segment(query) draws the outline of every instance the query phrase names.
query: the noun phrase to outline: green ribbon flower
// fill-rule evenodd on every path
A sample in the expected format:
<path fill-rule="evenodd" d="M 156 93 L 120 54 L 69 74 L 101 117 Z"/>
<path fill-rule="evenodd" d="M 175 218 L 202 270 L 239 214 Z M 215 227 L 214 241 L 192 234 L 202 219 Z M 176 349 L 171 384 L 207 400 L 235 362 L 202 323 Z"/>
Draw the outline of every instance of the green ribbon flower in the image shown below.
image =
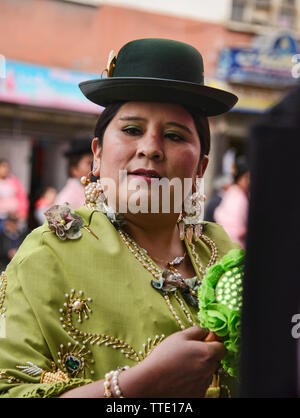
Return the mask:
<path fill-rule="evenodd" d="M 221 362 L 224 369 L 231 376 L 237 376 L 240 339 L 241 311 L 242 303 L 242 282 L 244 271 L 244 259 L 245 253 L 243 249 L 233 249 L 219 261 L 209 268 L 198 291 L 199 310 L 198 315 L 201 327 L 206 328 L 223 338 L 224 345 L 227 350 L 227 354 Z"/>

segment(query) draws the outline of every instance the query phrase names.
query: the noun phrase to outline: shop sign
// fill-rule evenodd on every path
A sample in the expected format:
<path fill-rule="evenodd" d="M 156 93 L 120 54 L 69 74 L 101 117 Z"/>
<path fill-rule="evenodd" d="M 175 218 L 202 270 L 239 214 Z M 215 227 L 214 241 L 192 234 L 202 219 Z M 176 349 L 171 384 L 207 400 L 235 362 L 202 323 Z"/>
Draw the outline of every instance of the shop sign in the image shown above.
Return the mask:
<path fill-rule="evenodd" d="M 233 85 L 226 82 L 218 79 L 205 79 L 207 85 L 211 87 L 229 91 L 237 95 L 238 99 L 237 104 L 233 107 L 232 112 L 262 113 L 279 102 L 283 97 L 287 90 L 277 89 L 272 89 L 264 87 L 258 87 L 238 84 L 233 86 Z"/>
<path fill-rule="evenodd" d="M 247 48 L 224 48 L 221 52 L 217 67 L 217 78 L 233 83 L 237 83 L 282 88 L 295 86 L 299 81 L 300 72 L 296 71 L 298 60 L 300 63 L 300 55 L 298 51 L 297 43 L 291 35 L 285 34 L 275 37 L 266 37 L 260 38 L 261 42 L 255 42 L 255 46 Z"/>
<path fill-rule="evenodd" d="M 0 78 L 0 101 L 51 108 L 91 113 L 99 113 L 101 108 L 86 99 L 81 92 L 77 84 L 84 80 L 100 78 L 98 74 L 85 73 L 56 68 L 40 66 L 23 62 L 9 60 L 5 60 L 5 70 L 2 71 L 5 77 Z"/>

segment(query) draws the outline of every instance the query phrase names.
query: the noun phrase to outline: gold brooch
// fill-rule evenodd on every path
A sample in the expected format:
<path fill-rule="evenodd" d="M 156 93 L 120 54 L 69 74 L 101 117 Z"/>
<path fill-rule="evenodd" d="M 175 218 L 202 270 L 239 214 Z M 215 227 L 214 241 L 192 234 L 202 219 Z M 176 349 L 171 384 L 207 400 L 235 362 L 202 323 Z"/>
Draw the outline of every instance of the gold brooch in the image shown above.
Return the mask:
<path fill-rule="evenodd" d="M 108 57 L 107 65 L 105 69 L 102 74 L 105 72 L 107 72 L 107 76 L 108 78 L 112 76 L 116 65 L 116 62 L 117 58 L 115 52 L 112 50 L 111 50 Z"/>

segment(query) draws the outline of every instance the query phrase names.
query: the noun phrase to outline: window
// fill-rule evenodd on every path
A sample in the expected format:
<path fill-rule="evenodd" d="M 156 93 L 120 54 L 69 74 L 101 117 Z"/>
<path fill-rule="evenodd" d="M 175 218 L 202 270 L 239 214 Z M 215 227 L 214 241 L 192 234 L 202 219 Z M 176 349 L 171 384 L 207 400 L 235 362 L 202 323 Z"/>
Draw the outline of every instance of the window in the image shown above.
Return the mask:
<path fill-rule="evenodd" d="M 300 0 L 231 0 L 231 11 L 228 26 L 234 30 L 242 30 L 260 33 L 262 34 L 273 28 L 280 28 L 292 30 L 300 36 Z"/>
<path fill-rule="evenodd" d="M 259 24 L 268 22 L 271 6 L 271 0 L 232 0 L 232 4 L 231 19 L 234 21 L 242 22 L 257 23 Z"/>
<path fill-rule="evenodd" d="M 270 18 L 271 8 L 271 2 L 266 0 L 255 0 L 253 4 L 252 10 L 251 23 L 258 24 L 264 24 L 268 22 Z"/>
<path fill-rule="evenodd" d="M 244 0 L 233 0 L 232 7 L 231 15 L 231 19 L 235 21 L 242 21 L 244 20 L 244 16 L 246 5 L 247 2 Z"/>
<path fill-rule="evenodd" d="M 296 29 L 296 20 L 297 12 L 296 7 L 295 0 L 284 0 L 286 1 L 282 1 L 278 16 L 278 25 L 284 27 L 291 29 Z"/>

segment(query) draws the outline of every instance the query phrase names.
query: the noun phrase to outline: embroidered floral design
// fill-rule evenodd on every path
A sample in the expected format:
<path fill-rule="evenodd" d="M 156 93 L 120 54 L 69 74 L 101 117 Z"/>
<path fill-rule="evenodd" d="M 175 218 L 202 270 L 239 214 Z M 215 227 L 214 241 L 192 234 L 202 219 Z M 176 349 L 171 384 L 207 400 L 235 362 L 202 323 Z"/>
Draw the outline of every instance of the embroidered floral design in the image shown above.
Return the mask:
<path fill-rule="evenodd" d="M 98 333 L 90 333 L 82 331 L 75 327 L 73 323 L 73 318 L 74 314 L 79 315 L 79 312 L 83 313 L 84 312 L 86 301 L 91 302 L 90 298 L 83 299 L 83 291 L 79 291 L 78 295 L 73 288 L 69 294 L 64 295 L 67 300 L 64 304 L 64 307 L 59 309 L 60 315 L 60 319 L 62 326 L 74 340 L 80 340 L 85 348 L 87 344 L 94 345 L 98 347 L 101 346 L 110 347 L 118 350 L 128 359 L 139 362 L 145 358 L 165 337 L 165 335 L 160 336 L 156 335 L 154 339 L 148 338 L 147 343 L 143 344 L 142 350 L 138 352 L 131 346 L 124 341 L 109 335 Z M 68 365 L 74 362 L 74 366 L 78 365 L 77 369 L 81 367 L 82 361 L 79 365 L 76 360 L 78 355 L 82 355 L 82 352 L 68 352 L 73 357 L 69 359 Z M 59 353 L 60 364 L 63 364 L 65 360 L 65 354 Z M 92 312 L 86 304 L 89 313 Z M 79 346 L 78 341 L 76 341 L 76 346 Z M 85 315 L 85 320 L 89 317 Z"/>
<path fill-rule="evenodd" d="M 86 349 L 86 346 L 83 344 L 80 348 L 79 342 L 77 341 L 72 347 L 72 343 L 69 342 L 66 348 L 62 343 L 60 346 L 60 351 L 56 354 L 58 354 L 58 362 L 62 370 L 68 375 L 72 377 L 76 377 L 80 374 L 84 379 L 85 375 L 85 367 L 89 368 L 90 374 L 94 374 L 94 370 L 91 370 L 89 363 L 93 364 L 95 362 L 91 357 L 91 351 Z"/>
<path fill-rule="evenodd" d="M 91 298 L 84 298 L 82 297 L 83 293 L 84 292 L 80 290 L 77 294 L 73 288 L 69 294 L 64 295 L 67 299 L 66 306 L 78 315 L 78 322 L 81 323 L 82 321 L 82 315 L 84 315 L 85 319 L 89 319 L 88 313 L 92 312 L 88 305 L 88 302 L 91 302 Z M 63 310 L 60 311 L 63 312 Z M 63 318 L 60 319 L 63 320 Z"/>
<path fill-rule="evenodd" d="M 237 376 L 240 338 L 241 309 L 242 305 L 242 282 L 244 271 L 244 250 L 240 249 L 234 249 L 224 256 L 220 262 L 209 268 L 198 291 L 199 309 L 198 316 L 201 327 L 206 328 L 215 333 L 219 336 L 223 337 L 224 344 L 227 350 L 227 354 L 221 362 L 225 371 L 232 376 Z"/>
<path fill-rule="evenodd" d="M 73 212 L 72 213 L 72 209 L 68 203 L 63 204 L 65 205 L 54 205 L 44 213 L 47 218 L 50 230 L 54 232 L 61 240 L 72 239 L 76 239 L 80 238 L 82 234 L 79 228 L 83 227 L 84 223 L 81 217 Z"/>

